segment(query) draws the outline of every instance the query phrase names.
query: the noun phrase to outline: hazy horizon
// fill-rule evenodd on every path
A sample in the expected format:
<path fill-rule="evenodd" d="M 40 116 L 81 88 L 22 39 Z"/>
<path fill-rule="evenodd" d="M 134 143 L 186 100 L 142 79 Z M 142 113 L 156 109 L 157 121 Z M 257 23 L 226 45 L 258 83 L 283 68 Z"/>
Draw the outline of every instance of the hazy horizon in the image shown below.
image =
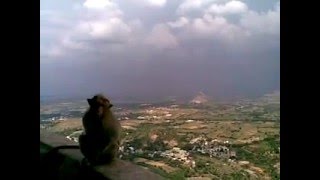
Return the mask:
<path fill-rule="evenodd" d="M 201 91 L 217 100 L 225 100 L 258 97 L 276 90 L 280 90 L 280 0 L 263 0 L 259 1 L 247 0 L 118 0 L 88 0 L 76 1 L 48 0 L 40 3 L 40 97 L 65 98 L 84 98 L 100 92 L 112 97 L 119 99 L 133 98 L 145 100 L 150 100 L 166 98 L 170 96 L 185 97 L 191 97 Z"/>

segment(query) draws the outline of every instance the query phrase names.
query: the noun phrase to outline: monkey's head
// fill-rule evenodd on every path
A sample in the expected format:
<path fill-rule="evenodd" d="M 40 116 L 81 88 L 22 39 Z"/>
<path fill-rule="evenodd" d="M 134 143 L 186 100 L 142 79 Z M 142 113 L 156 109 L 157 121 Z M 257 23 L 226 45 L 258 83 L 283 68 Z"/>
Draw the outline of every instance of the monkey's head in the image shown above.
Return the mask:
<path fill-rule="evenodd" d="M 110 102 L 105 96 L 101 94 L 98 94 L 93 97 L 89 99 L 87 99 L 89 105 L 91 110 L 97 111 L 100 116 L 105 108 L 109 109 L 113 106 Z"/>

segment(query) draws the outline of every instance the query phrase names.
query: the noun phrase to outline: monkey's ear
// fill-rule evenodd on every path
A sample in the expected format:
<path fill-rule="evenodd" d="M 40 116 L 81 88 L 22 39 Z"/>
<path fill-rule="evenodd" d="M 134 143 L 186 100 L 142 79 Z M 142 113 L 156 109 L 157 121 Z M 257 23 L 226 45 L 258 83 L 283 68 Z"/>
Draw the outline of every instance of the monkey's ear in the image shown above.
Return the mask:
<path fill-rule="evenodd" d="M 87 99 L 87 101 L 90 107 L 91 106 L 93 105 L 93 100 L 91 99 Z"/>

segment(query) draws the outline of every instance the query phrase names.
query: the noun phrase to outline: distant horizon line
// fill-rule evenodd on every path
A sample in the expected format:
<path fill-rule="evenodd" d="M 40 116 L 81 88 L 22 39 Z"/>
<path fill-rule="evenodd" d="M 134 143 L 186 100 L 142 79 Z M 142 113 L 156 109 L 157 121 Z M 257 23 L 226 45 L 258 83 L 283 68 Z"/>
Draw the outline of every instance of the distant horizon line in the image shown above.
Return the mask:
<path fill-rule="evenodd" d="M 268 95 L 266 94 L 280 93 L 280 89 L 278 90 L 274 90 L 264 94 L 260 95 L 245 96 L 245 95 L 240 96 L 238 95 L 231 97 L 214 97 L 202 91 L 199 91 L 199 92 L 192 95 L 180 95 L 182 96 L 174 95 L 160 96 L 148 97 L 134 96 L 136 97 L 131 96 L 111 95 L 108 96 L 113 99 L 114 102 L 121 103 L 139 103 L 164 102 L 171 101 L 175 99 L 178 101 L 189 101 L 200 93 L 204 93 L 205 95 L 211 99 L 218 102 L 239 100 L 244 99 L 254 99 Z M 92 94 L 88 95 L 82 94 L 84 95 L 40 95 L 40 102 L 61 101 L 68 101 L 73 100 L 80 101 L 81 99 L 85 101 L 89 96 L 94 95 Z"/>

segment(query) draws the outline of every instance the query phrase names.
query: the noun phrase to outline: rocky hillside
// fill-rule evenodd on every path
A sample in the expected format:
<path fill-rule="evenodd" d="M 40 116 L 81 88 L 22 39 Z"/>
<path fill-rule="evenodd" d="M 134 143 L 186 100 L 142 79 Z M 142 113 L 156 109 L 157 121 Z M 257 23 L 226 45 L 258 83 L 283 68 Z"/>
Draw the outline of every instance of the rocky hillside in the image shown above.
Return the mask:
<path fill-rule="evenodd" d="M 192 104 L 204 104 L 208 102 L 209 101 L 209 97 L 202 92 L 200 92 L 189 102 Z"/>

